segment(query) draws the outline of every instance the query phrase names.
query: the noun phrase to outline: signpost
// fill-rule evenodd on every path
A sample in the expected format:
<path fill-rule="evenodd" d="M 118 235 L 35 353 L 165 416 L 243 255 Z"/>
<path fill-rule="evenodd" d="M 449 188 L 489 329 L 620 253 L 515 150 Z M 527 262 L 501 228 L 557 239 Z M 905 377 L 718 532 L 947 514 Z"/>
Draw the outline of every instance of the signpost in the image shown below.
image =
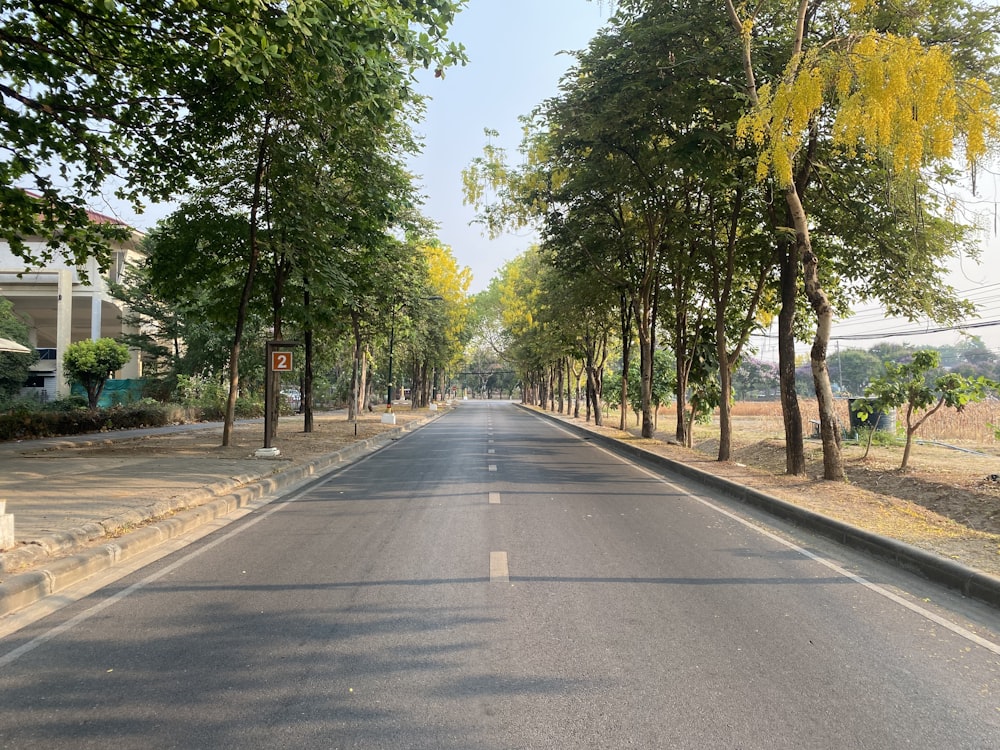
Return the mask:
<path fill-rule="evenodd" d="M 293 371 L 293 352 L 280 350 L 298 346 L 298 342 L 274 340 L 268 340 L 265 346 L 265 367 L 266 371 L 265 390 L 264 447 L 254 452 L 257 457 L 273 458 L 280 455 L 280 450 L 272 446 L 272 426 L 279 415 L 275 413 L 275 391 L 275 373 Z"/>
<path fill-rule="evenodd" d="M 288 372 L 293 370 L 293 353 L 285 351 L 274 351 L 270 352 L 271 372 Z M 268 342 L 271 343 L 278 343 L 276 342 Z"/>

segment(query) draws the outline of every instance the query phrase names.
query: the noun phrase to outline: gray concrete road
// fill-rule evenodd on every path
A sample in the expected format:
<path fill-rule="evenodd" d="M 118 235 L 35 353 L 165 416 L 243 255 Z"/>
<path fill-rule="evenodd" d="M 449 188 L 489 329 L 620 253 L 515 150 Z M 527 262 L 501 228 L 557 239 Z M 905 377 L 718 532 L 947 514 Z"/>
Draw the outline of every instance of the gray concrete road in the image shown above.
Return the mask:
<path fill-rule="evenodd" d="M 0 747 L 100 748 L 795 748 L 996 748 L 1000 735 L 1000 617 L 928 584 L 861 558 L 828 559 L 830 546 L 752 517 L 711 494 L 631 464 L 524 411 L 489 402 L 469 404 L 369 457 L 269 506 L 0 641 Z"/>

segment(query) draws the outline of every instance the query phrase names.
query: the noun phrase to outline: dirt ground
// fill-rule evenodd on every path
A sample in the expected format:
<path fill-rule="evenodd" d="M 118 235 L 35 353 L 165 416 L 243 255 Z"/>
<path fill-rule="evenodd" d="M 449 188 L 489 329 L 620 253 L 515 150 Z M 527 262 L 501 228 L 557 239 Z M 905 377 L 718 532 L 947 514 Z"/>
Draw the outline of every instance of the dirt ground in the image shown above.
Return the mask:
<path fill-rule="evenodd" d="M 280 455 L 275 462 L 305 460 L 332 452 L 353 442 L 369 438 L 428 416 L 427 409 L 417 411 L 403 408 L 396 410 L 396 426 L 382 423 L 380 411 L 366 412 L 354 423 L 347 422 L 344 413 L 315 415 L 312 433 L 304 433 L 302 416 L 281 417 L 273 445 L 279 449 Z M 98 452 L 102 455 L 144 456 L 168 452 L 174 455 L 189 455 L 194 459 L 207 456 L 226 459 L 241 460 L 252 456 L 263 444 L 263 428 L 261 422 L 235 424 L 230 446 L 221 446 L 222 429 L 218 428 L 147 437 L 74 449 L 77 453 Z"/>
<path fill-rule="evenodd" d="M 873 446 L 868 459 L 862 459 L 863 446 L 844 444 L 848 482 L 822 481 L 822 452 L 819 440 L 807 440 L 808 477 L 789 477 L 784 474 L 784 446 L 781 440 L 765 436 L 752 418 L 735 418 L 733 460 L 722 464 L 716 460 L 718 447 L 717 426 L 699 426 L 693 451 L 669 442 L 661 428 L 662 439 L 648 440 L 605 426 L 598 431 L 719 475 L 724 476 L 823 514 L 949 557 L 1000 577 L 1000 453 L 926 444 L 914 446 L 910 471 L 900 473 L 901 446 Z M 333 451 L 354 440 L 366 438 L 389 429 L 377 412 L 364 414 L 357 424 L 347 422 L 343 414 L 316 416 L 314 433 L 303 433 L 301 417 L 282 419 L 275 445 L 281 449 L 281 460 L 307 459 Z M 130 455 L 181 454 L 244 459 L 261 445 L 261 424 L 236 426 L 233 445 L 222 449 L 219 430 L 197 431 L 95 446 L 84 450 Z M 413 411 L 404 406 L 396 411 L 398 425 L 428 416 L 427 410 Z M 607 422 L 618 424 L 613 415 Z"/>

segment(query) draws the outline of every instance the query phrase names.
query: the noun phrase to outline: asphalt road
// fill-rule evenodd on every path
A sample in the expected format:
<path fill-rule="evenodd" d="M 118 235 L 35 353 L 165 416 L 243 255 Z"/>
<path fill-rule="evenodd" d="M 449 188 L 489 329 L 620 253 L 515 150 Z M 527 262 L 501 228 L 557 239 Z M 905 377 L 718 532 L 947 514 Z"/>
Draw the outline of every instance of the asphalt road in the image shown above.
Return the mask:
<path fill-rule="evenodd" d="M 981 607 L 972 621 L 959 599 L 871 563 L 829 563 L 809 538 L 788 542 L 789 530 L 767 531 L 742 510 L 633 465 L 510 404 L 473 402 L 354 465 L 263 508 L 0 641 L 0 747 L 92 748 L 742 748 L 1000 748 L 1000 615 Z"/>

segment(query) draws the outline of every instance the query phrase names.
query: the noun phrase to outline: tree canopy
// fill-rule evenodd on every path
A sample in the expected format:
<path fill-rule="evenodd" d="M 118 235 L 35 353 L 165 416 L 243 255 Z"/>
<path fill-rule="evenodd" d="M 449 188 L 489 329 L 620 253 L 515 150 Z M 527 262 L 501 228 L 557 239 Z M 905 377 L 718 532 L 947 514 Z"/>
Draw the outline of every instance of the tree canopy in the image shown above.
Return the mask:
<path fill-rule="evenodd" d="M 229 0 L 220 4 L 190 0 L 120 0 L 97 3 L 39 3 L 32 0 L 10 0 L 0 12 L 0 102 L 0 234 L 29 265 L 63 253 L 76 265 L 91 256 L 107 262 L 107 243 L 114 226 L 93 224 L 85 208 L 89 200 L 109 190 L 140 208 L 144 201 L 174 198 L 211 173 L 236 121 L 260 111 L 260 101 L 284 95 L 274 73 L 292 66 L 303 73 L 298 82 L 314 91 L 325 84 L 325 97 L 312 97 L 312 106 L 331 115 L 358 115 L 381 124 L 414 98 L 410 70 L 415 66 L 443 68 L 465 59 L 461 48 L 447 42 L 444 36 L 462 2 L 433 0 L 332 3 L 321 0 Z M 36 235 L 48 240 L 47 250 L 35 257 L 23 240 Z"/>

